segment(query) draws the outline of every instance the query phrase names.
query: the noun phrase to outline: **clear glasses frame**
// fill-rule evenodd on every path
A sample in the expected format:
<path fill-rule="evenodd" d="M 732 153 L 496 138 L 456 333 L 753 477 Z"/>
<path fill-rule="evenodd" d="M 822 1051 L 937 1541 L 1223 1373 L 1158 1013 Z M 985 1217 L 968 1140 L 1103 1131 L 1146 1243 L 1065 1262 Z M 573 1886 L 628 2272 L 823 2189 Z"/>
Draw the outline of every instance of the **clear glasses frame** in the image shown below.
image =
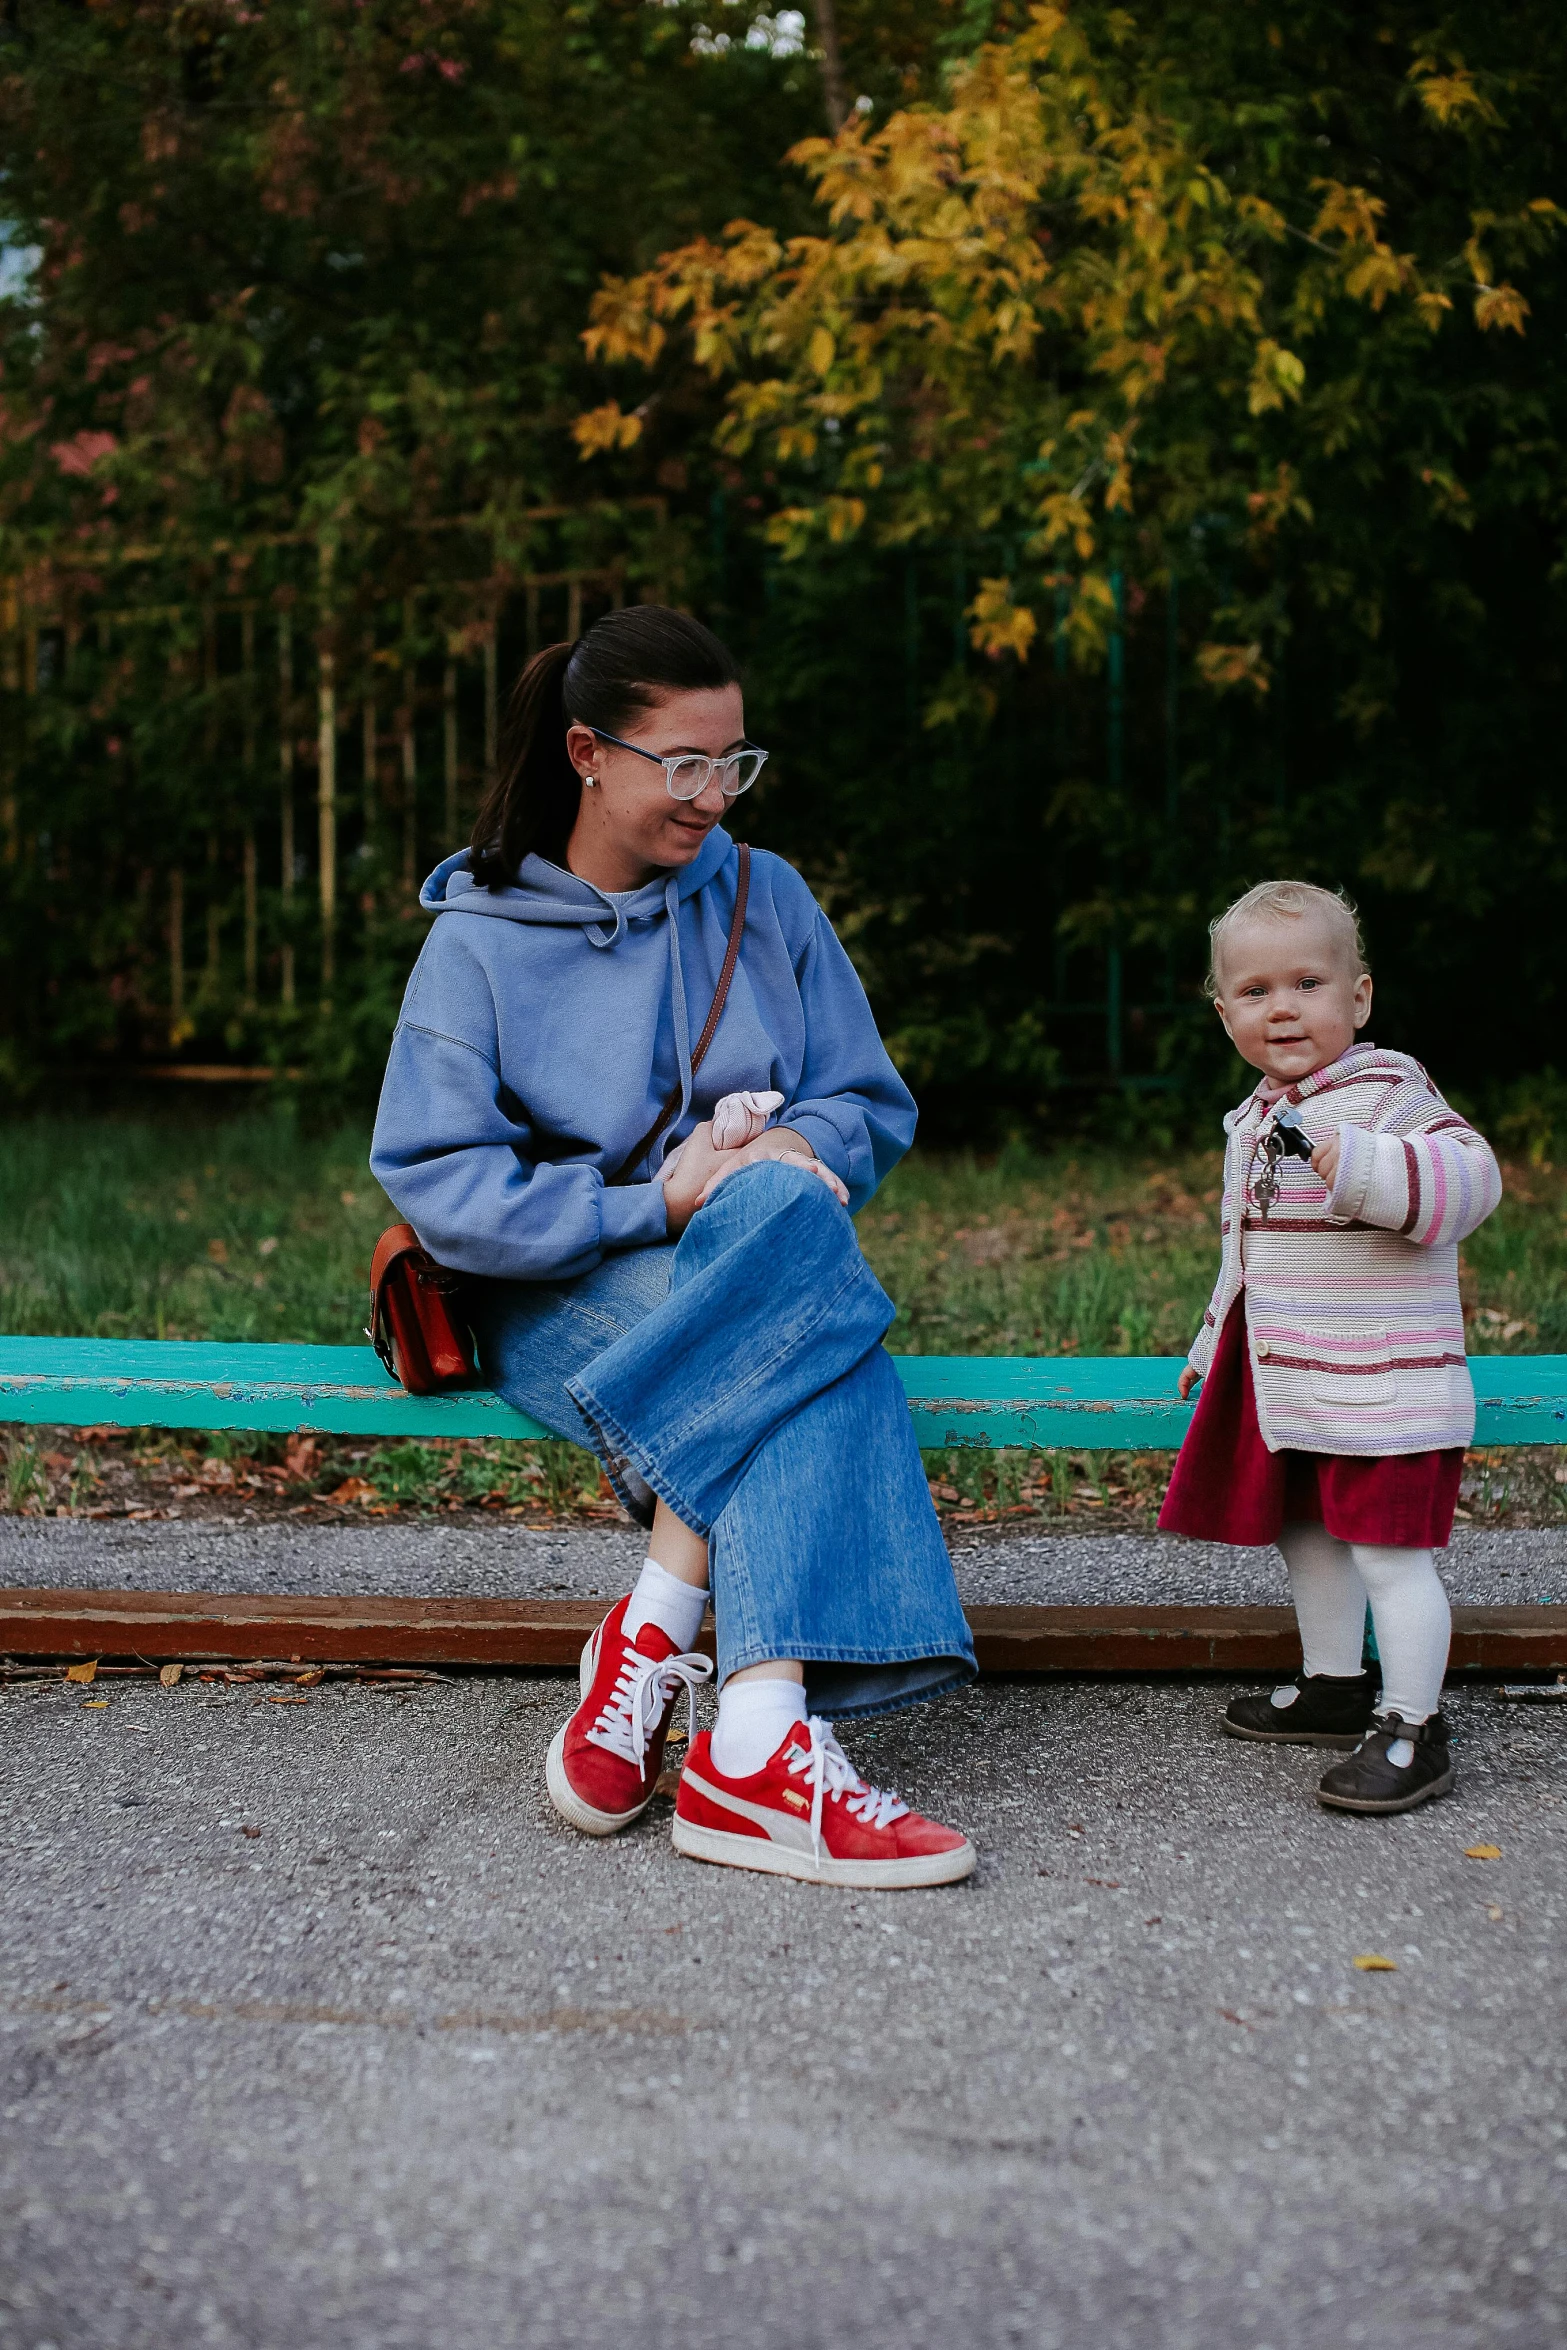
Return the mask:
<path fill-rule="evenodd" d="M 724 799 L 733 800 L 752 786 L 769 756 L 768 751 L 752 746 L 717 758 L 688 753 L 659 755 L 595 727 L 590 729 L 596 739 L 627 750 L 663 767 L 669 796 L 679 801 L 690 801 L 700 796 L 717 773 Z"/>

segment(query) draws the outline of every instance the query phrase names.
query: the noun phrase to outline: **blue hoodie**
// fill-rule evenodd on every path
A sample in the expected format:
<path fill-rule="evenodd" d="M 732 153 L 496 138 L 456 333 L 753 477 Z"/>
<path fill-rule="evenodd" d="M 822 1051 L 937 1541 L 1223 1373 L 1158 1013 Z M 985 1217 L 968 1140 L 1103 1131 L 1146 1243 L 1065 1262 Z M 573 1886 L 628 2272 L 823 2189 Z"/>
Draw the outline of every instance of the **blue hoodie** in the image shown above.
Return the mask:
<path fill-rule="evenodd" d="M 713 999 L 733 916 L 739 859 L 727 833 L 715 827 L 691 865 L 616 899 L 535 854 L 523 860 L 516 883 L 496 892 L 474 882 L 465 850 L 441 863 L 423 887 L 420 906 L 438 916 L 410 977 L 382 1089 L 371 1154 L 372 1172 L 437 1260 L 459 1270 L 509 1279 L 568 1280 L 593 1268 L 607 1252 L 666 1241 L 664 1193 L 653 1178 L 665 1155 L 732 1090 L 774 1089 L 786 1099 L 780 1115 L 842 1179 L 857 1210 L 911 1144 L 917 1111 L 881 1042 L 858 977 L 806 884 L 781 858 L 756 850 L 741 953 L 721 1022 L 694 1083 L 689 1054 Z M 648 1128 L 679 1079 L 682 1112 L 624 1186 L 607 1183 Z"/>

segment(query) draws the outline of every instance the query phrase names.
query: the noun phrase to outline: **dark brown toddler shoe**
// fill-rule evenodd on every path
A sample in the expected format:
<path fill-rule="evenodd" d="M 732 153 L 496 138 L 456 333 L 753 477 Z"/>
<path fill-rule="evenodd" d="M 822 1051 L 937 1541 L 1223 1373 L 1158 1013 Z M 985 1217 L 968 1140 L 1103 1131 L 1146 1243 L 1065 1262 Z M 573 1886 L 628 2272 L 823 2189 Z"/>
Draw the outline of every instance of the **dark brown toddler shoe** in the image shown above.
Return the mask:
<path fill-rule="evenodd" d="M 1234 1700 L 1223 1717 L 1220 1726 L 1227 1735 L 1267 1742 L 1350 1750 L 1357 1747 L 1372 1721 L 1377 1688 L 1376 1676 L 1368 1673 L 1345 1677 L 1301 1674 L 1295 1675 L 1296 1696 L 1284 1706 L 1276 1705 L 1270 1692 Z"/>
<path fill-rule="evenodd" d="M 1326 1806 L 1359 1813 L 1381 1814 L 1402 1812 L 1451 1791 L 1454 1784 L 1448 1726 L 1440 1713 L 1417 1725 L 1406 1724 L 1397 1713 L 1378 1713 L 1354 1754 L 1328 1770 L 1319 1785 L 1318 1798 Z"/>

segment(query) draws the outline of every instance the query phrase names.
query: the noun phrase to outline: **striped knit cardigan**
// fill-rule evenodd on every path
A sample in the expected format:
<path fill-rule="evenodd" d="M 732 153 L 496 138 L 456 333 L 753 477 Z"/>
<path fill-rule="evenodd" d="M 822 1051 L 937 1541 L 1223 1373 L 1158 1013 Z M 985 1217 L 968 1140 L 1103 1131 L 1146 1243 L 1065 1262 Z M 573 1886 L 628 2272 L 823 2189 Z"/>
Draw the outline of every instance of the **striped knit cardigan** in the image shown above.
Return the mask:
<path fill-rule="evenodd" d="M 1384 1457 L 1466 1445 L 1473 1436 L 1475 1414 L 1458 1287 L 1457 1246 L 1493 1212 L 1501 1196 L 1500 1170 L 1485 1140 L 1446 1104 L 1413 1059 L 1364 1043 L 1266 1103 L 1260 1088 L 1228 1115 L 1220 1275 L 1189 1361 L 1206 1373 L 1227 1312 L 1244 1289 L 1247 1338 L 1260 1427 L 1268 1448 Z M 1342 1154 L 1332 1195 L 1308 1162 L 1286 1156 L 1277 1165 L 1278 1191 L 1265 1212 L 1257 1191 L 1268 1162 L 1262 1145 L 1279 1107 L 1294 1104 L 1314 1145 L 1339 1129 Z"/>

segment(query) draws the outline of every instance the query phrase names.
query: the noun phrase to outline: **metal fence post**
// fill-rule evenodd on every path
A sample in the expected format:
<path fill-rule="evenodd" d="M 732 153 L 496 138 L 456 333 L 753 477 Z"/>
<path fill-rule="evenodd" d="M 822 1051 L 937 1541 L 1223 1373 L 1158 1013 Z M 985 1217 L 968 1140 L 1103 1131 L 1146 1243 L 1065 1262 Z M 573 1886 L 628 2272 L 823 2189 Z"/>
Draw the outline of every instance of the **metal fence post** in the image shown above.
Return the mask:
<path fill-rule="evenodd" d="M 278 618 L 280 720 L 279 745 L 280 774 L 280 899 L 285 933 L 280 953 L 280 988 L 282 1005 L 292 1009 L 296 1000 L 295 948 L 289 930 L 293 907 L 296 860 L 294 778 L 295 769 L 293 643 L 291 614 L 285 610 Z"/>
<path fill-rule="evenodd" d="M 321 608 L 318 617 L 319 647 L 318 696 L 318 847 L 323 1009 L 335 975 L 336 864 L 336 758 L 337 710 L 335 650 L 331 640 L 330 586 L 335 550 L 332 540 L 323 538 L 320 549 Z"/>

